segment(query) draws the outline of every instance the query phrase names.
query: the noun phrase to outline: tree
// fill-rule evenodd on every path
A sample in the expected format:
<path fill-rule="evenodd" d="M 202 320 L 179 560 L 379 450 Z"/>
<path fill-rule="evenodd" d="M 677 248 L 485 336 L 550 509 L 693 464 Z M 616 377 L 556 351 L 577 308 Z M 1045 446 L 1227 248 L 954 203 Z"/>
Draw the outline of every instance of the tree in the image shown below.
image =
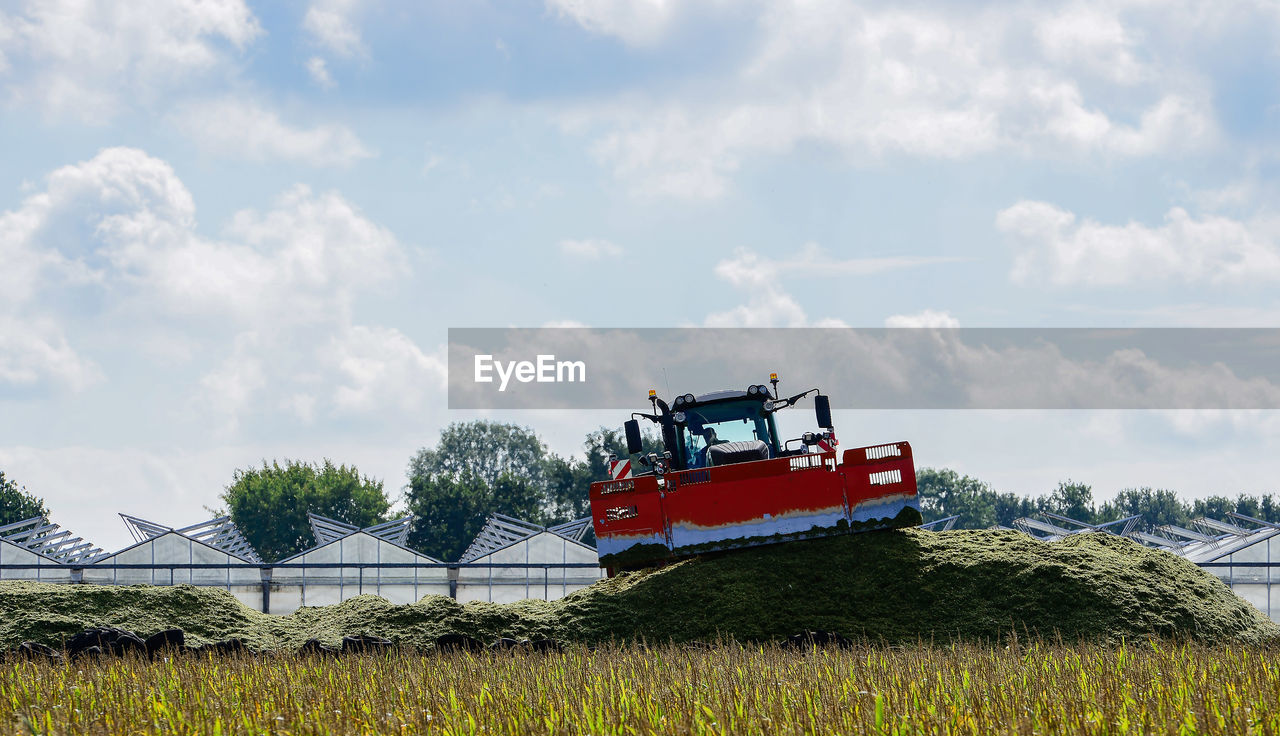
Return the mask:
<path fill-rule="evenodd" d="M 1237 497 L 1235 505 L 1235 511 L 1240 514 L 1255 518 L 1261 518 L 1261 500 L 1256 496 L 1247 495 L 1243 493 Z"/>
<path fill-rule="evenodd" d="M 1037 511 L 1036 505 L 1033 499 L 1010 492 L 996 494 L 995 505 L 996 523 L 1001 527 L 1012 528 L 1014 520 L 1032 515 Z"/>
<path fill-rule="evenodd" d="M 1064 482 L 1059 482 L 1058 486 L 1040 505 L 1040 510 L 1052 512 L 1064 516 L 1086 523 L 1092 523 L 1095 515 L 1091 486 L 1068 480 Z"/>
<path fill-rule="evenodd" d="M 587 434 L 583 442 L 584 460 L 573 458 L 565 459 L 553 454 L 546 459 L 545 470 L 552 507 L 548 515 L 548 523 L 558 523 L 585 517 L 590 514 L 589 491 L 591 483 L 609 479 L 608 458 L 612 455 L 619 459 L 628 459 L 625 436 L 620 428 L 601 427 Z M 642 454 L 661 453 L 664 449 L 657 432 L 645 427 L 642 431 Z"/>
<path fill-rule="evenodd" d="M 485 484 L 477 475 L 466 473 L 456 478 L 446 474 L 432 478 L 421 476 L 411 477 L 407 494 L 408 510 L 415 516 L 409 539 L 409 547 L 430 553 L 444 560 L 457 560 L 481 529 L 489 516 L 498 513 L 536 523 L 543 523 L 542 508 L 545 500 L 537 488 L 528 479 L 505 472 L 498 476 L 492 486 Z"/>
<path fill-rule="evenodd" d="M 415 516 L 409 537 L 409 546 L 415 549 L 426 551 L 444 560 L 456 560 L 478 532 L 486 516 L 490 513 L 491 491 L 477 476 L 468 474 L 459 478 L 443 475 L 433 478 L 425 476 L 411 476 L 407 495 L 408 510 Z"/>
<path fill-rule="evenodd" d="M 923 468 L 917 471 L 918 498 L 926 521 L 958 515 L 957 528 L 977 529 L 990 527 L 998 523 L 997 505 L 998 495 L 988 484 L 970 476 L 961 476 L 955 470 Z"/>
<path fill-rule="evenodd" d="M 452 423 L 443 431 L 435 448 L 422 448 L 411 460 L 408 472 L 410 478 L 420 478 L 433 481 L 445 477 L 457 480 L 470 475 L 490 488 L 503 473 L 526 478 L 536 484 L 542 481 L 542 467 L 546 452 L 544 444 L 530 428 L 486 420 Z"/>
<path fill-rule="evenodd" d="M 1274 498 L 1271 494 L 1267 494 L 1262 497 L 1259 510 L 1261 515 L 1259 518 L 1265 521 L 1274 523 L 1280 521 L 1280 504 L 1277 504 Z"/>
<path fill-rule="evenodd" d="M 587 454 L 588 464 L 593 467 L 603 469 L 610 454 L 622 459 L 629 458 L 625 435 L 621 428 L 608 428 L 603 426 L 587 435 L 584 444 Z M 641 454 L 662 453 L 664 449 L 659 433 L 648 426 L 644 426 L 641 433 L 642 447 Z"/>
<path fill-rule="evenodd" d="M 39 516 L 48 517 L 49 513 L 42 499 L 36 497 L 11 479 L 6 478 L 4 472 L 0 470 L 0 525 L 9 524 Z"/>
<path fill-rule="evenodd" d="M 421 448 L 408 464 L 408 488 L 404 496 L 414 517 L 410 537 L 410 546 L 446 559 L 458 559 L 492 513 L 502 513 L 539 524 L 545 520 L 550 502 L 547 492 L 547 447 L 530 428 L 494 421 L 481 420 L 454 423 L 445 428 L 434 448 Z"/>
<path fill-rule="evenodd" d="M 601 428 L 585 436 L 583 458 L 565 458 L 549 451 L 532 430 L 514 425 L 482 420 L 448 425 L 434 448 L 421 448 L 409 462 L 406 501 L 416 520 L 410 534 L 410 546 L 449 560 L 458 558 L 492 513 L 501 513 L 546 526 L 589 516 L 589 484 L 608 478 L 607 458 L 610 452 L 621 458 L 627 457 L 624 437 L 620 428 Z M 661 444 L 656 433 L 646 432 L 643 436 L 645 452 L 660 452 Z"/>
<path fill-rule="evenodd" d="M 410 533 L 410 546 L 449 560 L 458 558 L 492 513 L 503 513 L 535 523 L 543 523 L 554 504 L 547 490 L 548 453 L 544 444 L 530 428 L 486 420 L 453 423 L 443 430 L 435 447 L 420 449 L 409 462 L 406 503 L 416 519 Z"/>
<path fill-rule="evenodd" d="M 1015 519 L 1047 511 L 1089 523 L 1105 523 L 1136 515 L 1142 517 L 1139 528 L 1148 529 L 1169 524 L 1189 527 L 1199 516 L 1225 520 L 1233 512 L 1269 522 L 1280 522 L 1280 504 L 1271 493 L 1258 496 L 1239 494 L 1234 498 L 1218 495 L 1188 502 L 1181 500 L 1174 491 L 1147 487 L 1123 489 L 1111 500 L 1095 506 L 1090 485 L 1066 480 L 1044 498 L 1030 498 L 1011 493 L 998 493 L 980 480 L 945 469 L 923 468 L 917 471 L 918 495 L 926 521 L 959 514 L 958 528 L 982 528 L 996 524 L 1009 527 Z"/>
<path fill-rule="evenodd" d="M 232 482 L 221 495 L 232 519 L 250 543 L 264 559 L 273 561 L 288 558 L 316 544 L 306 514 L 311 512 L 362 527 L 384 522 L 390 503 L 384 492 L 382 481 L 360 475 L 355 466 L 335 465 L 327 459 L 319 465 L 289 460 L 282 465 L 273 460 L 269 465 L 264 459 L 262 467 L 234 471 Z"/>
<path fill-rule="evenodd" d="M 551 453 L 545 460 L 544 471 L 548 493 L 548 506 L 545 512 L 546 523 L 553 524 L 581 518 L 590 514 L 589 492 L 590 484 L 608 475 L 606 470 L 592 462 L 589 455 L 587 460 L 581 460 L 573 457 L 566 459 Z"/>
<path fill-rule="evenodd" d="M 1185 525 L 1189 521 L 1190 511 L 1174 491 L 1145 487 L 1140 489 L 1125 489 L 1120 491 L 1112 501 L 1105 502 L 1099 509 L 1097 516 L 1103 522 L 1138 515 L 1143 516 L 1143 526 L 1152 527 L 1167 524 Z"/>
<path fill-rule="evenodd" d="M 1217 495 L 1195 500 L 1192 507 L 1192 517 L 1208 517 L 1220 519 L 1226 518 L 1228 513 L 1236 511 L 1237 503 L 1231 499 L 1224 496 Z"/>

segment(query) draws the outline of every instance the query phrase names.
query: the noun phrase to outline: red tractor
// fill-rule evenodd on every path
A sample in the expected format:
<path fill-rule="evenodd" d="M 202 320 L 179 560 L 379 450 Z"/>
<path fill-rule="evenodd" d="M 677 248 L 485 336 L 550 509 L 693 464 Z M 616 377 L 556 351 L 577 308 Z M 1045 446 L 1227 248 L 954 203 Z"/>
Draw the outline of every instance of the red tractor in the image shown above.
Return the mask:
<path fill-rule="evenodd" d="M 847 450 L 839 460 L 828 397 L 813 389 L 783 399 L 778 395 L 776 374 L 771 375 L 772 392 L 765 384 L 701 395 L 683 394 L 669 404 L 650 391 L 652 413 L 636 413 L 624 424 L 629 453 L 633 457 L 643 452 L 638 417 L 658 424 L 664 450 L 636 458 L 643 471 L 632 474 L 631 460 L 610 459 L 612 479 L 591 484 L 591 508 L 601 566 L 613 571 L 642 568 L 702 553 L 871 530 L 915 526 L 921 521 L 911 449 L 907 441 Z M 813 393 L 818 430 L 796 438 L 780 442 L 774 415 Z"/>

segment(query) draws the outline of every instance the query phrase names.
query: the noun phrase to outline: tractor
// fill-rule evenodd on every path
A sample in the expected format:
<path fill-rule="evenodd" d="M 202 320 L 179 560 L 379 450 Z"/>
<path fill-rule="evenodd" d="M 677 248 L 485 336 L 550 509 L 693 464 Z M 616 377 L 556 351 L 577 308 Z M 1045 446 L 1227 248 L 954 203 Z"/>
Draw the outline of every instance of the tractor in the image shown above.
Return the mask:
<path fill-rule="evenodd" d="M 784 398 L 778 392 L 778 374 L 770 374 L 771 387 L 763 384 L 699 395 L 683 394 L 668 402 L 649 391 L 650 413 L 634 413 L 624 426 L 629 458 L 609 457 L 610 478 L 590 485 L 590 504 L 600 563 L 609 573 L 655 566 L 699 554 L 865 531 L 913 526 L 922 523 L 910 443 L 899 442 L 845 450 L 839 458 L 829 399 L 816 388 Z M 781 441 L 774 415 L 812 394 L 818 431 Z M 656 424 L 664 450 L 643 454 L 640 419 Z"/>

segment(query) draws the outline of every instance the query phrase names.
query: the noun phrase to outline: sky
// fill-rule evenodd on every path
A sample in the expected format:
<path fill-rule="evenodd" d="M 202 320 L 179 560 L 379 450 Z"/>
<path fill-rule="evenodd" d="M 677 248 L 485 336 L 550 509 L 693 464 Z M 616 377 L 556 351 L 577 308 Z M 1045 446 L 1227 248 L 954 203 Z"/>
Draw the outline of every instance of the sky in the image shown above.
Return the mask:
<path fill-rule="evenodd" d="M 400 495 L 409 458 L 451 422 L 486 416 L 532 426 L 557 453 L 579 454 L 585 432 L 625 418 L 602 412 L 450 412 L 444 395 L 448 327 L 879 326 L 1051 327 L 1280 326 L 1280 6 L 1273 2 L 831 2 L 824 0 L 283 0 L 3 0 L 0 20 L 0 469 L 46 500 L 54 520 L 110 550 L 130 541 L 117 511 L 179 526 L 207 519 L 235 470 L 275 458 L 352 463 Z M 1009 491 L 1041 495 L 1066 478 L 1092 484 L 1099 500 L 1132 486 L 1170 487 L 1185 496 L 1273 492 L 1280 424 L 1275 412 L 840 411 L 836 418 L 845 445 L 911 440 L 918 465 L 954 467 Z"/>

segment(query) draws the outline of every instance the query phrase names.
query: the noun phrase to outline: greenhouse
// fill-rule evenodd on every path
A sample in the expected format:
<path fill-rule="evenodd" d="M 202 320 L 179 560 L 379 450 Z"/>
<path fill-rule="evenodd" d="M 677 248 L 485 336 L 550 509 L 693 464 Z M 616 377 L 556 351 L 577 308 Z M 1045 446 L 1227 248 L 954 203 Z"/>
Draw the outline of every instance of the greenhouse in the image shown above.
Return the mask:
<path fill-rule="evenodd" d="M 456 597 L 459 601 L 511 602 L 528 598 L 555 600 L 593 583 L 603 577 L 595 548 L 582 541 L 591 527 L 591 518 L 585 518 L 550 527 L 545 527 L 501 514 L 493 514 L 458 561 L 466 564 L 457 570 Z"/>
<path fill-rule="evenodd" d="M 82 582 L 115 585 L 140 584 L 168 585 L 187 583 L 195 585 L 223 587 L 247 605 L 262 609 L 262 561 L 230 519 L 223 517 L 180 528 L 174 528 L 125 514 L 119 514 L 136 542 L 132 545 L 115 553 L 99 556 L 82 568 Z"/>
<path fill-rule="evenodd" d="M 600 578 L 595 549 L 582 541 L 590 528 L 590 518 L 547 528 L 504 516 L 491 517 L 458 563 L 445 563 L 408 547 L 412 515 L 364 528 L 310 512 L 308 518 L 316 545 L 282 561 L 266 563 L 228 516 L 183 527 L 174 527 L 127 514 L 119 514 L 135 543 L 110 554 L 41 516 L 0 527 L 0 579 L 109 585 L 193 585 L 225 588 L 248 606 L 268 613 L 287 614 L 301 607 L 333 604 L 363 594 L 377 595 L 395 603 L 412 603 L 428 595 L 452 596 L 460 600 L 508 601 L 526 598 L 556 599 Z"/>
<path fill-rule="evenodd" d="M 0 527 L 0 567 L 0 579 L 19 580 L 34 580 L 44 582 L 72 582 L 74 578 L 71 565 L 84 563 L 100 557 L 103 553 L 101 549 L 53 523 L 43 516 L 37 516 Z"/>
<path fill-rule="evenodd" d="M 272 565 L 264 573 L 270 582 L 268 604 L 263 610 L 280 614 L 289 613 L 303 606 L 330 605 L 364 593 L 378 595 L 394 603 L 412 603 L 429 594 L 450 596 L 449 570 L 440 561 L 408 548 L 406 542 L 413 517 L 409 515 L 389 522 L 363 528 L 314 514 L 307 514 L 317 542 L 316 546 Z"/>

